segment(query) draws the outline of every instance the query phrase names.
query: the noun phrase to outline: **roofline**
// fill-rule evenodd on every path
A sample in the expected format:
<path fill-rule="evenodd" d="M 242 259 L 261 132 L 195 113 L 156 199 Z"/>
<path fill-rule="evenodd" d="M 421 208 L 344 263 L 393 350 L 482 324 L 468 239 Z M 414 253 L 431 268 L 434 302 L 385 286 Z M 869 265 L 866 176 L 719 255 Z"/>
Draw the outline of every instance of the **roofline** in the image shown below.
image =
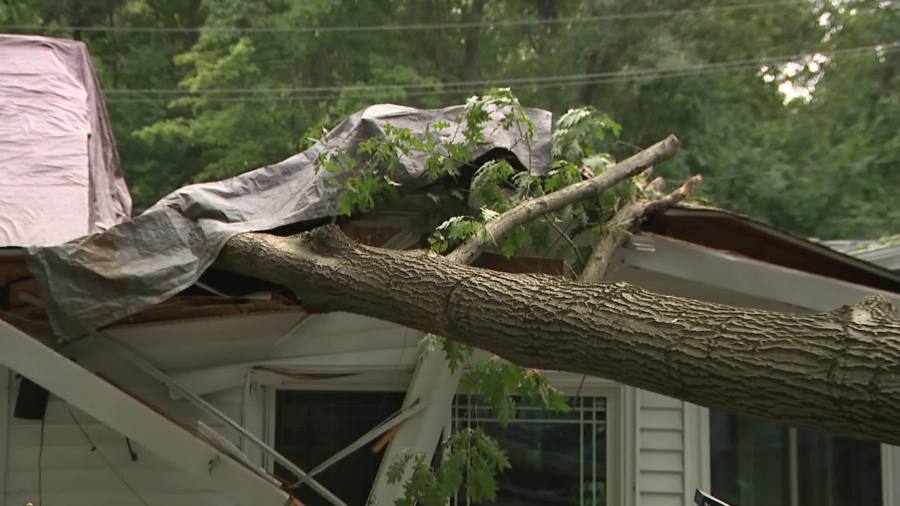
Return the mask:
<path fill-rule="evenodd" d="M 867 272 L 887 279 L 900 285 L 900 275 L 886 268 L 871 261 L 872 257 L 856 256 L 838 251 L 822 244 L 763 223 L 744 215 L 717 208 L 694 206 L 678 206 L 669 209 L 663 213 L 669 216 L 675 216 L 684 215 L 725 217 L 739 221 L 766 234 L 786 241 L 803 248 L 813 253 L 845 263 Z M 900 254 L 899 248 L 897 254 Z"/>

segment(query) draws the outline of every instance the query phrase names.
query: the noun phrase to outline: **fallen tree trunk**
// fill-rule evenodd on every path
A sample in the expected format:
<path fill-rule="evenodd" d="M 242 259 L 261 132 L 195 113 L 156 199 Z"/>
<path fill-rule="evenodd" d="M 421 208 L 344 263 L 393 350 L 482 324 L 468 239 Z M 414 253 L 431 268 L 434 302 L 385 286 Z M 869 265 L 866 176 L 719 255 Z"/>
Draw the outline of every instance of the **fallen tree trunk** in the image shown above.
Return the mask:
<path fill-rule="evenodd" d="M 456 264 L 434 254 L 388 250 L 359 245 L 330 225 L 290 239 L 259 233 L 233 237 L 221 254 L 216 266 L 290 287 L 311 311 L 348 311 L 443 335 L 491 352 L 525 366 L 575 372 L 602 377 L 710 407 L 720 407 L 733 412 L 900 445 L 900 335 L 900 325 L 889 302 L 879 298 L 866 299 L 858 305 L 822 314 L 791 314 L 741 308 L 655 294 L 624 283 L 580 284 L 549 276 L 507 274 Z"/>

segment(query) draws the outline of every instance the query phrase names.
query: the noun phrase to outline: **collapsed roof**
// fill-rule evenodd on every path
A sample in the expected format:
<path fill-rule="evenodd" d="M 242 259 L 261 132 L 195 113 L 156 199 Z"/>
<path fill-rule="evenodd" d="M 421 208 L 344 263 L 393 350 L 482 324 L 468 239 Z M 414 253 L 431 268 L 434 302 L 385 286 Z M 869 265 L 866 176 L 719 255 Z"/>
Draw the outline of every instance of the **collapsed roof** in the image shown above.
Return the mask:
<path fill-rule="evenodd" d="M 372 106 L 351 116 L 309 149 L 283 161 L 221 181 L 187 186 L 172 193 L 142 214 L 103 231 L 58 245 L 38 245 L 27 248 L 27 260 L 55 335 L 66 340 L 82 337 L 101 327 L 136 314 L 173 297 L 196 283 L 231 237 L 244 232 L 272 230 L 285 226 L 314 222 L 337 215 L 344 175 L 315 170 L 320 156 L 338 152 L 355 153 L 365 140 L 384 135 L 388 125 L 407 129 L 420 136 L 438 121 L 452 125 L 441 133 L 448 137 L 462 135 L 463 106 L 428 111 L 387 104 Z M 644 225 L 644 230 L 712 248 L 733 251 L 765 262 L 888 291 L 900 291 L 900 276 L 719 209 L 681 209 L 671 211 Z M 527 112 L 537 129 L 530 142 L 517 129 L 504 127 L 499 113 L 484 127 L 485 140 L 474 156 L 480 160 L 497 156 L 513 157 L 523 169 L 542 174 L 550 165 L 550 112 L 530 108 Z M 400 172 L 390 176 L 412 190 L 429 183 L 426 155 L 413 152 L 400 158 Z M 283 305 L 278 301 L 271 301 L 262 310 Z"/>
<path fill-rule="evenodd" d="M 387 126 L 409 129 L 413 135 L 422 135 L 438 121 L 451 124 L 439 134 L 455 142 L 461 140 L 465 129 L 455 127 L 464 120 L 462 106 L 425 110 L 386 104 L 372 106 L 346 119 L 312 147 L 285 160 L 226 180 L 187 186 L 172 193 L 140 215 L 101 232 L 63 244 L 27 247 L 28 265 L 37 282 L 54 331 L 61 339 L 74 339 L 172 297 L 195 283 L 231 237 L 244 232 L 262 231 L 337 215 L 343 175 L 315 170 L 320 155 L 338 152 L 355 153 L 364 140 L 383 135 Z M 526 112 L 537 128 L 533 140 L 527 140 L 519 129 L 504 126 L 500 112 L 484 125 L 485 139 L 475 154 L 476 158 L 501 150 L 525 168 L 541 174 L 550 164 L 550 112 L 531 108 Z M 399 173 L 393 171 L 390 178 L 412 189 L 428 182 L 427 155 L 415 152 L 401 157 Z"/>

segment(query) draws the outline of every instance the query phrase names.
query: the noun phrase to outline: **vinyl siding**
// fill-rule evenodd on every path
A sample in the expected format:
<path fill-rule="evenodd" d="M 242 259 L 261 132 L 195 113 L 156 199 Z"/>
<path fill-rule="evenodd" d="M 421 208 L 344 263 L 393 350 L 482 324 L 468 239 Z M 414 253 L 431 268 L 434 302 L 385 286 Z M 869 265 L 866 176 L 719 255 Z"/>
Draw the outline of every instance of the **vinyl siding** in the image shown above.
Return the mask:
<path fill-rule="evenodd" d="M 3 449 L 3 435 L 8 436 L 8 452 L 0 454 L 0 476 L 6 480 L 5 488 L 0 487 L 0 506 L 22 506 L 30 502 L 40 506 L 38 496 L 43 495 L 43 504 L 73 506 L 139 506 L 144 503 L 153 506 L 234 506 L 234 501 L 215 491 L 200 488 L 146 448 L 131 442 L 138 461 L 131 461 L 125 437 L 73 407 L 72 411 L 97 448 L 94 452 L 63 401 L 51 395 L 44 424 L 43 446 L 41 442 L 41 421 L 20 420 L 0 410 L 0 453 Z M 135 325 L 110 331 L 157 366 L 174 375 L 187 370 L 263 360 L 277 354 L 281 357 L 309 357 L 323 354 L 403 347 L 416 340 L 394 324 L 342 313 L 315 316 L 297 332 L 301 313 L 275 313 L 254 316 L 198 319 L 159 324 Z M 236 433 L 182 398 L 173 398 L 168 389 L 131 365 L 109 345 L 87 339 L 65 346 L 65 353 L 89 370 L 94 371 L 191 430 L 199 419 L 237 444 Z M 261 437 L 267 432 L 265 395 L 255 386 L 245 408 L 243 378 L 240 382 L 203 396 L 211 404 Z M 365 387 L 350 377 L 334 381 L 342 388 L 357 389 Z M 8 406 L 14 406 L 19 380 L 11 379 L 8 391 Z M 38 456 L 42 450 L 41 489 L 38 493 Z M 250 458 L 259 463 L 262 459 L 260 451 L 249 451 Z M 403 377 L 408 381 L 408 370 Z"/>
<path fill-rule="evenodd" d="M 691 499 L 696 488 L 704 488 L 704 461 L 701 434 L 706 434 L 702 427 L 705 413 L 697 406 L 650 392 L 638 390 L 635 395 L 636 403 L 636 504 L 642 506 L 689 506 L 693 504 Z"/>
<path fill-rule="evenodd" d="M 43 439 L 41 444 L 41 422 L 10 417 L 8 429 L 9 450 L 7 456 L 5 505 L 39 504 L 38 499 L 42 495 L 44 504 L 64 504 L 68 506 L 116 504 L 121 505 L 138 505 L 142 504 L 176 506 L 229 504 L 228 500 L 211 491 L 201 489 L 145 448 L 131 442 L 138 460 L 132 461 L 124 437 L 74 408 L 68 409 L 65 402 L 51 396 L 44 424 Z M 133 377 L 127 382 L 118 384 L 141 396 L 143 400 L 188 427 L 196 427 L 197 420 L 202 420 L 224 434 L 232 436 L 224 427 L 203 415 L 185 401 L 170 399 L 166 389 L 151 382 Z M 237 388 L 209 397 L 214 405 L 232 417 L 240 417 L 241 393 Z M 42 491 L 38 492 L 38 460 L 42 451 L 40 481 Z M 17 387 L 17 380 L 10 392 L 14 403 Z M 94 452 L 82 429 L 97 447 Z M 74 414 L 82 428 L 72 420 Z"/>

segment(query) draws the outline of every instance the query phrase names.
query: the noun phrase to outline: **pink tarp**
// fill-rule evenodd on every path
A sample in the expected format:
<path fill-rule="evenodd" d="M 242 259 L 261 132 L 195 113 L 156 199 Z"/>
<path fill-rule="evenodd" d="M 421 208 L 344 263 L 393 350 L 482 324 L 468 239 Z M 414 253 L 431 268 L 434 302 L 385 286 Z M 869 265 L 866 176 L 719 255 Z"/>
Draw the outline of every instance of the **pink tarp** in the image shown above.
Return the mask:
<path fill-rule="evenodd" d="M 32 36 L 0 35 L 0 246 L 51 245 L 107 229 L 130 217 L 131 198 L 123 178 L 115 142 L 102 98 L 100 87 L 86 48 L 81 42 Z"/>

